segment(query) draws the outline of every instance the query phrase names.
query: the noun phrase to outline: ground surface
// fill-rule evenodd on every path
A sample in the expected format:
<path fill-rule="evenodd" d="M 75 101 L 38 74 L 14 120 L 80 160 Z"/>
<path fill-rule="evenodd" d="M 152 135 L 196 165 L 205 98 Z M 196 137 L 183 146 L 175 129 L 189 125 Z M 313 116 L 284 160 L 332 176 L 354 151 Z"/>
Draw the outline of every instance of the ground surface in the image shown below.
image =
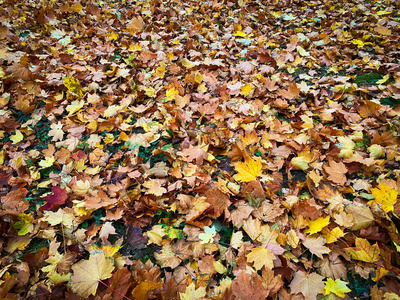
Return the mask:
<path fill-rule="evenodd" d="M 292 4 L 242 0 L 233 2 L 171 1 L 76 1 L 2 1 L 0 9 L 0 251 L 0 299 L 7 299 L 169 299 L 341 299 L 399 299 L 400 203 L 399 131 L 400 97 L 400 10 L 396 1 L 301 1 Z"/>

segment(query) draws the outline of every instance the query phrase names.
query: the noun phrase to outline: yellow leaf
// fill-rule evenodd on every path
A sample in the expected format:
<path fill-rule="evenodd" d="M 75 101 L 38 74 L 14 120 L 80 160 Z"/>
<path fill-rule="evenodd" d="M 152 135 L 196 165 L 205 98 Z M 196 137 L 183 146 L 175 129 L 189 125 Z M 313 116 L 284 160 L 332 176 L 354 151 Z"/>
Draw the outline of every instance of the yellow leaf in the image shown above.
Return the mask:
<path fill-rule="evenodd" d="M 165 98 L 162 100 L 166 102 L 166 101 L 170 101 L 174 99 L 175 97 L 173 96 L 178 95 L 179 95 L 179 91 L 173 87 L 171 89 L 167 90 Z"/>
<path fill-rule="evenodd" d="M 375 272 L 375 277 L 371 277 L 371 279 L 375 281 L 376 282 L 377 282 L 383 277 L 389 273 L 389 271 L 384 268 L 379 266 Z"/>
<path fill-rule="evenodd" d="M 150 87 L 144 89 L 146 96 L 150 97 L 154 97 L 155 96 L 155 92 L 154 88 Z"/>
<path fill-rule="evenodd" d="M 23 134 L 19 131 L 21 130 L 16 130 L 15 135 L 12 135 L 10 138 L 10 140 L 14 143 L 12 144 L 16 144 L 23 140 Z"/>
<path fill-rule="evenodd" d="M 40 161 L 39 164 L 39 166 L 43 168 L 47 168 L 52 166 L 54 164 L 55 160 L 54 156 L 50 157 L 45 157 L 45 159 Z"/>
<path fill-rule="evenodd" d="M 165 73 L 166 71 L 166 67 L 165 63 L 161 61 L 160 64 L 160 66 L 156 68 L 156 73 L 160 78 L 164 78 Z"/>
<path fill-rule="evenodd" d="M 0 164 L 1 166 L 4 162 L 5 156 L 5 152 L 6 151 L 2 150 L 0 152 Z"/>
<path fill-rule="evenodd" d="M 377 244 L 371 245 L 368 241 L 367 239 L 358 238 L 357 237 L 355 242 L 356 246 L 357 247 L 347 248 L 345 249 L 346 253 L 353 259 L 371 263 L 376 261 L 379 260 L 380 256 L 380 250 Z"/>
<path fill-rule="evenodd" d="M 304 171 L 308 169 L 308 166 L 309 162 L 305 157 L 301 156 L 297 157 L 292 158 L 291 163 L 294 166 Z"/>
<path fill-rule="evenodd" d="M 180 295 L 180 299 L 183 300 L 196 300 L 202 298 L 206 296 L 206 288 L 204 287 L 199 287 L 196 291 L 195 287 L 195 283 L 193 282 L 186 288 L 185 293 L 179 293 Z"/>
<path fill-rule="evenodd" d="M 216 235 L 216 231 L 214 227 L 210 227 L 206 226 L 205 228 L 204 226 L 204 233 L 200 233 L 198 237 L 199 238 L 201 242 L 199 243 L 203 244 L 212 243 L 213 241 L 214 236 Z"/>
<path fill-rule="evenodd" d="M 201 84 L 201 83 L 203 80 L 203 75 L 201 73 L 197 72 L 194 78 L 194 81 L 199 84 Z"/>
<path fill-rule="evenodd" d="M 354 40 L 353 40 L 350 42 L 358 46 L 358 48 L 360 48 L 364 46 L 364 42 L 360 40 L 356 39 Z"/>
<path fill-rule="evenodd" d="M 309 57 L 310 55 L 305 49 L 300 46 L 297 46 L 297 50 L 300 55 L 304 57 Z"/>
<path fill-rule="evenodd" d="M 397 191 L 384 184 L 379 184 L 379 189 L 377 188 L 372 188 L 371 191 L 372 194 L 375 198 L 375 200 L 369 201 L 368 204 L 371 205 L 371 203 L 375 202 L 381 204 L 382 204 L 382 209 L 387 213 L 394 210 L 394 205 L 396 204 L 398 195 Z"/>
<path fill-rule="evenodd" d="M 194 63 L 185 58 L 181 60 L 181 64 L 187 69 L 189 69 L 193 67 L 194 67 Z"/>
<path fill-rule="evenodd" d="M 243 239 L 243 235 L 242 231 L 239 231 L 232 234 L 230 244 L 232 248 L 236 249 L 240 248 L 243 244 L 242 237 Z"/>
<path fill-rule="evenodd" d="M 270 249 L 267 249 L 263 247 L 256 247 L 258 248 L 253 248 L 249 254 L 247 254 L 247 262 L 254 262 L 254 267 L 256 270 L 260 270 L 263 266 L 265 266 L 270 269 L 273 269 L 274 266 L 273 261 L 274 261 L 276 257 L 275 256 Z"/>
<path fill-rule="evenodd" d="M 69 115 L 71 115 L 80 110 L 84 105 L 84 101 L 82 100 L 80 101 L 76 100 L 71 103 L 71 104 L 66 107 L 66 109 L 69 113 Z"/>
<path fill-rule="evenodd" d="M 351 292 L 351 289 L 348 288 L 346 284 L 348 284 L 347 283 L 339 279 L 336 279 L 335 281 L 331 278 L 327 278 L 327 281 L 325 287 L 325 295 L 329 295 L 329 294 L 333 293 L 342 298 L 343 298 L 345 297 L 345 293 L 347 293 Z"/>
<path fill-rule="evenodd" d="M 71 6 L 71 7 L 74 11 L 78 13 L 82 11 L 83 7 L 80 3 L 76 3 Z"/>
<path fill-rule="evenodd" d="M 320 231 L 330 223 L 330 216 L 328 216 L 325 218 L 321 217 L 317 219 L 314 221 L 309 221 L 308 224 L 309 228 L 303 232 L 311 235 Z"/>
<path fill-rule="evenodd" d="M 147 188 L 148 189 L 147 193 L 150 194 L 152 194 L 156 196 L 161 196 L 167 192 L 167 189 L 161 186 L 162 182 L 160 180 L 154 179 L 152 180 L 150 180 L 143 183 L 143 186 Z"/>
<path fill-rule="evenodd" d="M 234 179 L 237 181 L 246 182 L 256 179 L 262 173 L 261 168 L 262 170 L 262 165 L 260 161 L 258 160 L 253 160 L 252 158 L 248 158 L 243 162 L 237 162 L 235 165 L 235 170 L 239 173 L 234 175 Z"/>
<path fill-rule="evenodd" d="M 251 92 L 253 87 L 252 86 L 252 85 L 248 83 L 241 88 L 241 92 L 244 96 L 248 96 L 250 92 Z"/>
<path fill-rule="evenodd" d="M 78 95 L 79 96 L 83 96 L 83 92 L 81 88 L 79 80 L 71 76 L 65 78 L 63 84 L 64 82 L 64 85 L 69 91 L 74 93 Z"/>
<path fill-rule="evenodd" d="M 377 81 L 376 83 L 378 84 L 382 84 L 389 80 L 390 74 L 386 74 L 388 75 L 385 75 L 382 79 Z"/>
<path fill-rule="evenodd" d="M 335 228 L 331 230 L 333 231 L 329 231 L 329 229 L 324 229 L 323 234 L 324 232 L 323 236 L 326 240 L 327 245 L 328 244 L 336 242 L 338 239 L 344 236 L 344 232 L 338 227 L 335 227 Z"/>
<path fill-rule="evenodd" d="M 62 225 L 67 228 L 72 228 L 74 223 L 75 217 L 72 213 L 69 213 L 62 209 L 59 209 L 57 212 L 47 211 L 44 212 L 44 216 L 42 219 L 43 221 L 47 221 L 51 226 L 55 226 L 59 224 L 63 224 Z"/>
<path fill-rule="evenodd" d="M 393 13 L 390 11 L 378 11 L 377 14 L 379 16 L 389 14 Z"/>
<path fill-rule="evenodd" d="M 227 268 L 219 261 L 213 261 L 213 264 L 216 271 L 220 274 L 225 274 L 227 272 Z"/>
<path fill-rule="evenodd" d="M 234 36 L 239 37 L 246 37 L 246 33 L 245 33 L 242 31 L 236 31 L 234 34 Z"/>
<path fill-rule="evenodd" d="M 97 290 L 98 284 L 100 280 L 103 280 L 111 277 L 114 267 L 109 259 L 102 253 L 99 254 L 91 255 L 88 260 L 83 260 L 79 262 L 72 266 L 72 270 L 74 274 L 71 278 L 71 285 L 73 290 L 81 297 L 86 298 L 91 295 L 95 295 Z"/>
<path fill-rule="evenodd" d="M 148 244 L 154 243 L 155 244 L 159 246 L 161 246 L 161 244 L 163 240 L 163 237 L 167 234 L 162 226 L 163 225 L 154 225 L 151 230 L 144 233 L 149 239 L 147 243 Z"/>
<path fill-rule="evenodd" d="M 113 32 L 109 34 L 107 34 L 108 38 L 109 41 L 113 41 L 117 40 L 119 35 L 114 32 Z"/>

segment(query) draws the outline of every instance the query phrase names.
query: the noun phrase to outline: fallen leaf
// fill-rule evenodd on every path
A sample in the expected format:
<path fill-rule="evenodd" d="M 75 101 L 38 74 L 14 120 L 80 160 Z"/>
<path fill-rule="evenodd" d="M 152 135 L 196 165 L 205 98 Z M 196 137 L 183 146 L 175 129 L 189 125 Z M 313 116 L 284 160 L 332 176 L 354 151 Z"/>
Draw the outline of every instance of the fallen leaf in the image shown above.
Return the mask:
<path fill-rule="evenodd" d="M 43 198 L 45 199 L 47 203 L 43 206 L 43 210 L 50 210 L 54 208 L 64 204 L 67 198 L 68 198 L 66 189 L 63 189 L 58 186 L 53 186 L 52 189 L 52 193 L 54 194 L 49 194 L 45 197 Z"/>
<path fill-rule="evenodd" d="M 312 273 L 308 274 L 300 270 L 295 273 L 292 281 L 290 285 L 291 290 L 294 294 L 300 293 L 304 295 L 306 299 L 315 300 L 318 294 L 324 293 L 325 284 L 322 280 L 325 278 L 316 273 Z"/>
<path fill-rule="evenodd" d="M 380 183 L 379 185 L 379 189 L 377 188 L 372 188 L 371 191 L 372 194 L 375 198 L 375 200 L 371 201 L 368 202 L 369 205 L 374 202 L 378 203 L 382 205 L 382 209 L 387 213 L 394 210 L 394 206 L 397 202 L 397 198 L 398 194 L 397 191 L 384 184 Z"/>
<path fill-rule="evenodd" d="M 71 286 L 74 291 L 81 297 L 86 298 L 91 295 L 95 295 L 97 290 L 98 285 L 100 281 L 111 277 L 114 267 L 110 260 L 103 255 L 105 254 L 101 253 L 99 254 L 90 255 L 89 260 L 83 260 L 77 263 L 72 266 L 72 270 L 74 274 L 71 277 Z"/>
<path fill-rule="evenodd" d="M 157 289 L 163 286 L 163 282 L 160 282 L 156 283 L 152 281 L 145 280 L 145 281 L 140 282 L 132 291 L 132 296 L 133 296 L 135 300 L 147 300 L 148 298 L 149 291 Z"/>
<path fill-rule="evenodd" d="M 334 280 L 331 278 L 327 278 L 326 286 L 325 287 L 325 291 L 324 295 L 328 295 L 332 293 L 333 293 L 342 298 L 346 297 L 345 296 L 345 293 L 349 293 L 352 290 L 347 287 L 347 283 L 339 279 Z"/>
<path fill-rule="evenodd" d="M 206 288 L 204 287 L 200 287 L 197 289 L 195 288 L 195 284 L 193 281 L 191 284 L 187 286 L 185 292 L 183 293 L 179 293 L 180 297 L 181 300 L 196 300 L 202 298 L 206 296 Z"/>
<path fill-rule="evenodd" d="M 323 258 L 323 254 L 327 254 L 331 251 L 328 247 L 324 246 L 325 242 L 324 238 L 320 236 L 318 238 L 314 238 L 307 236 L 303 242 L 302 242 L 305 247 L 308 248 L 311 253 L 322 259 Z"/>
<path fill-rule="evenodd" d="M 345 165 L 341 162 L 337 163 L 335 161 L 331 160 L 332 161 L 329 161 L 328 165 L 324 165 L 325 170 L 328 174 L 329 175 L 328 179 L 335 183 L 342 185 L 346 184 L 347 179 L 345 174 L 349 171 L 348 170 Z"/>
<path fill-rule="evenodd" d="M 316 220 L 308 222 L 308 229 L 303 232 L 311 235 L 315 233 L 319 232 L 330 223 L 330 216 L 328 216 L 324 218 L 322 217 L 316 219 Z"/>
<path fill-rule="evenodd" d="M 354 259 L 366 262 L 372 263 L 379 260 L 380 256 L 380 250 L 378 246 L 378 244 L 371 245 L 368 241 L 367 239 L 363 239 L 357 237 L 355 243 L 356 247 L 352 248 L 346 248 L 344 249 L 349 256 L 353 259 Z"/>
<path fill-rule="evenodd" d="M 249 254 L 247 254 L 247 262 L 254 262 L 254 266 L 256 270 L 259 270 L 264 266 L 272 270 L 274 266 L 273 262 L 276 258 L 275 256 L 270 249 L 267 249 L 263 247 L 252 248 Z"/>
<path fill-rule="evenodd" d="M 253 160 L 252 158 L 248 158 L 243 162 L 238 162 L 235 164 L 235 168 L 238 173 L 234 175 L 234 179 L 237 181 L 243 182 L 247 182 L 255 179 L 260 175 L 262 174 L 262 165 L 260 161 L 258 160 Z"/>

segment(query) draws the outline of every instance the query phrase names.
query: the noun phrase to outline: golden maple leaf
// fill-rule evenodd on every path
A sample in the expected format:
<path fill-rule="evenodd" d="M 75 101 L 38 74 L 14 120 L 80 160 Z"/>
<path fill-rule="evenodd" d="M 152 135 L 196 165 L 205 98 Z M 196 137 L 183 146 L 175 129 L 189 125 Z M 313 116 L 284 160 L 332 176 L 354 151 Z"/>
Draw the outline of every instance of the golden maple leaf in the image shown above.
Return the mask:
<path fill-rule="evenodd" d="M 372 188 L 371 191 L 372 194 L 375 198 L 375 200 L 369 201 L 368 204 L 370 205 L 374 202 L 381 204 L 382 204 L 382 209 L 387 213 L 394 210 L 394 206 L 396 203 L 398 194 L 396 190 L 391 188 L 387 185 L 383 184 L 379 184 L 379 189 L 377 188 Z"/>
<path fill-rule="evenodd" d="M 235 170 L 239 173 L 234 175 L 234 179 L 237 181 L 244 182 L 248 182 L 257 178 L 262 173 L 261 168 L 262 170 L 262 165 L 260 161 L 258 160 L 253 160 L 252 158 L 248 158 L 243 162 L 237 162 L 235 165 Z"/>
<path fill-rule="evenodd" d="M 331 278 L 327 278 L 327 281 L 325 287 L 325 295 L 329 295 L 329 294 L 333 293 L 342 298 L 346 297 L 345 296 L 345 293 L 349 293 L 352 290 L 347 287 L 347 283 L 339 279 L 334 280 Z"/>
<path fill-rule="evenodd" d="M 353 259 L 371 263 L 376 261 L 379 260 L 380 256 L 380 250 L 378 246 L 378 244 L 371 245 L 368 241 L 367 239 L 360 238 L 356 238 L 355 242 L 356 246 L 355 248 L 346 248 L 345 250 L 348 255 Z"/>
<path fill-rule="evenodd" d="M 274 265 L 273 262 L 276 258 L 272 251 L 263 247 L 259 247 L 252 249 L 250 253 L 248 254 L 247 255 L 247 262 L 254 262 L 254 266 L 256 270 L 260 270 L 263 266 L 265 266 L 270 269 L 273 269 Z"/>

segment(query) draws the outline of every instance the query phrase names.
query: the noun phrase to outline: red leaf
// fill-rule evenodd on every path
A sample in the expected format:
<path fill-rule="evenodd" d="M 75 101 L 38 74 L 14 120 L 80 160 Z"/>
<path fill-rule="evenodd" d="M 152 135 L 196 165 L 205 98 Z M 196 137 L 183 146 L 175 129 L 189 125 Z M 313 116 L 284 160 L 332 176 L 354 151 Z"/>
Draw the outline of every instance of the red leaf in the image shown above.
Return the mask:
<path fill-rule="evenodd" d="M 66 190 L 61 188 L 57 186 L 53 186 L 52 189 L 53 194 L 51 194 L 47 195 L 44 199 L 48 202 L 43 206 L 43 210 L 47 211 L 59 206 L 65 203 L 66 199 L 68 198 Z"/>

